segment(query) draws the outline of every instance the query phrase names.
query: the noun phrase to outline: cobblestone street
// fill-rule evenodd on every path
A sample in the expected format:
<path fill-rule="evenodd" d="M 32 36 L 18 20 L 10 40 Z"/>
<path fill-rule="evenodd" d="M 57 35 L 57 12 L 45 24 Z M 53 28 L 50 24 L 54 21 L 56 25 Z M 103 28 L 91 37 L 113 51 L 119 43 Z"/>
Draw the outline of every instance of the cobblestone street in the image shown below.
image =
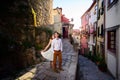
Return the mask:
<path fill-rule="evenodd" d="M 63 42 L 63 52 L 62 57 L 63 55 L 63 60 L 62 64 L 64 71 L 62 71 L 59 73 L 57 73 L 53 72 L 53 71 L 50 67 L 49 62 L 43 62 L 39 64 L 35 65 L 37 66 L 22 76 L 15 80 L 31 80 L 29 79 L 36 80 L 75 80 L 76 73 L 77 63 L 78 55 L 75 51 L 74 53 L 73 47 L 69 42 L 69 40 L 68 39 L 64 39 Z"/>

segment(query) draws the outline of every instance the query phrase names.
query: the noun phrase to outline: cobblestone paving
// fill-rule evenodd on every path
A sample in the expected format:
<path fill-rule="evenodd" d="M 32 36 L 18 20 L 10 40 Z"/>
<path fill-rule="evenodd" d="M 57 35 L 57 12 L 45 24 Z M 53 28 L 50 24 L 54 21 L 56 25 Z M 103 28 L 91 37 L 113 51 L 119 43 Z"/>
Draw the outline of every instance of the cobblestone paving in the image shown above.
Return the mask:
<path fill-rule="evenodd" d="M 95 64 L 96 63 L 94 63 L 88 59 L 80 55 L 79 56 L 79 62 L 78 60 L 79 68 L 79 75 L 77 76 L 80 76 L 80 80 L 114 80 L 111 76 L 105 73 L 101 72 Z"/>
<path fill-rule="evenodd" d="M 76 73 L 77 63 L 78 55 L 75 51 L 74 53 L 73 47 L 69 42 L 69 40 L 65 39 L 63 41 L 63 51 L 62 55 L 63 59 L 62 66 L 64 70 L 65 71 L 60 71 L 60 73 L 56 73 L 52 71 L 54 70 L 51 69 L 49 64 L 51 63 L 47 62 L 43 62 L 37 65 L 36 66 L 33 70 L 20 77 L 17 79 L 15 80 L 32 80 L 30 79 L 35 80 L 75 80 Z"/>

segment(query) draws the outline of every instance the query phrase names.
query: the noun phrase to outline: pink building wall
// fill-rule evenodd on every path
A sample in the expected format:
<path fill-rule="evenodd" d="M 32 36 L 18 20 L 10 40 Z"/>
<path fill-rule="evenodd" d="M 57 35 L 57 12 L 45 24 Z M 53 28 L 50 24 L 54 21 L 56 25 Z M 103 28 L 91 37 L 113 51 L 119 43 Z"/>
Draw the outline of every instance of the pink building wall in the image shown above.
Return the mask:
<path fill-rule="evenodd" d="M 88 25 L 89 21 L 89 17 L 88 12 L 86 12 L 82 15 L 81 19 L 81 23 L 83 31 L 84 30 L 86 30 L 86 25 Z"/>

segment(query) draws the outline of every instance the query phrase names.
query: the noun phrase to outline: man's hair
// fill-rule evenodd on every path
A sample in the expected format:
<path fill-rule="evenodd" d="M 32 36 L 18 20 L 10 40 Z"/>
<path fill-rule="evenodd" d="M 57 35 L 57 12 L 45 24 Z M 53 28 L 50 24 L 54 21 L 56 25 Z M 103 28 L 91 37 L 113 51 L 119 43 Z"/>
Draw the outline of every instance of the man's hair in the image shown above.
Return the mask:
<path fill-rule="evenodd" d="M 56 32 L 59 36 L 59 33 L 56 31 L 55 30 L 54 35 Z"/>
<path fill-rule="evenodd" d="M 57 33 L 59 38 L 61 38 L 61 34 L 56 31 L 55 30 L 54 34 Z"/>

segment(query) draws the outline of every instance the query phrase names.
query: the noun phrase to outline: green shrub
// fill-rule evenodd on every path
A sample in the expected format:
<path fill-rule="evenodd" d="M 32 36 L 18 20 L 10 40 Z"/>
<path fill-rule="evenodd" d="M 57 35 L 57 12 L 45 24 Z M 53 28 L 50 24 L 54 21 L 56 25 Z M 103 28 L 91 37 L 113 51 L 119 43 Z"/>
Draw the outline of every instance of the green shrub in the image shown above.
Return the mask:
<path fill-rule="evenodd" d="M 43 49 L 42 45 L 38 44 L 35 45 L 35 50 L 38 50 L 36 51 Z"/>
<path fill-rule="evenodd" d="M 103 58 L 99 53 L 94 56 L 94 61 L 95 61 L 98 62 L 96 61 L 100 62 L 104 59 Z"/>
<path fill-rule="evenodd" d="M 83 55 L 89 59 L 92 59 L 93 56 L 91 51 L 90 51 L 87 53 Z"/>
<path fill-rule="evenodd" d="M 35 30 L 36 35 L 40 35 L 42 32 L 46 32 L 46 34 L 51 36 L 53 32 L 52 30 L 47 27 L 36 27 Z"/>
<path fill-rule="evenodd" d="M 25 49 L 33 47 L 32 46 L 32 42 L 30 42 L 26 40 L 22 42 L 22 44 Z"/>

